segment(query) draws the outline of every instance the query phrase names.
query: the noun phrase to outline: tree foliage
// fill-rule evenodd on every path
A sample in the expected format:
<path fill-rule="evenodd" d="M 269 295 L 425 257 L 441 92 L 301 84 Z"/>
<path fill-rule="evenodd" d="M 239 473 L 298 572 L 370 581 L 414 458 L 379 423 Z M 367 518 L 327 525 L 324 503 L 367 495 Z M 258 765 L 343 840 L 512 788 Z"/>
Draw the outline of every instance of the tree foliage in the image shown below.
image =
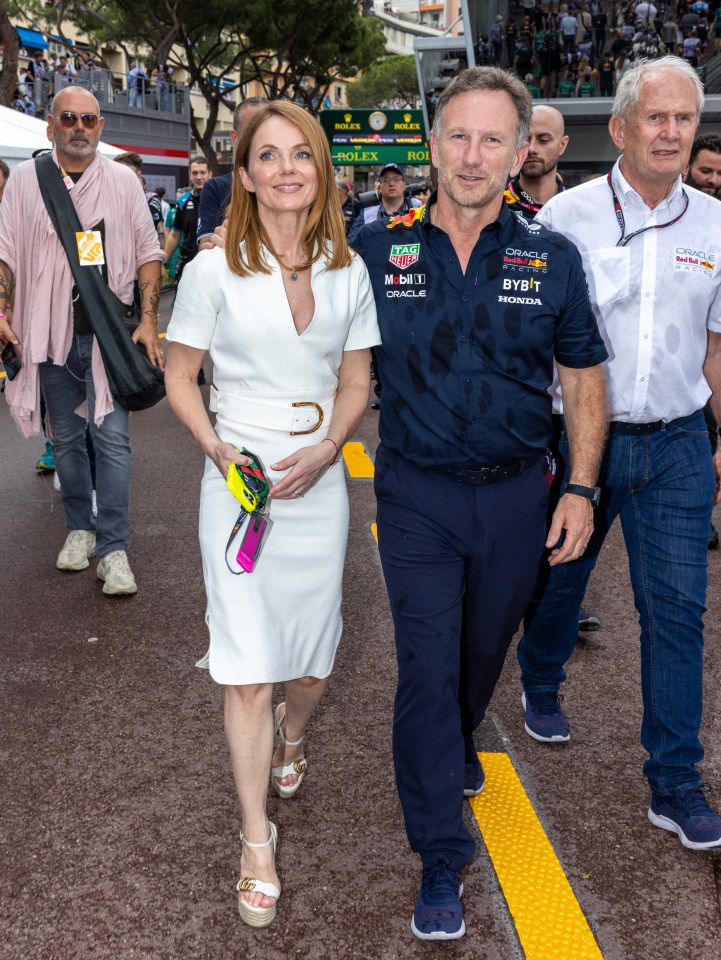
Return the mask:
<path fill-rule="evenodd" d="M 187 71 L 188 86 L 197 86 L 207 103 L 209 113 L 203 129 L 191 109 L 191 128 L 196 141 L 209 159 L 213 161 L 212 139 L 221 105 L 233 107 L 241 89 L 253 80 L 261 84 L 268 98 L 291 98 L 316 113 L 334 79 L 353 76 L 384 54 L 382 27 L 372 18 L 361 18 L 355 0 L 202 0 L 96 0 L 91 4 L 79 4 L 70 0 L 60 0 L 53 9 L 47 7 L 44 0 L 24 0 L 25 14 L 45 23 L 56 35 L 65 38 L 64 24 L 71 20 L 87 37 L 98 56 L 103 46 L 121 48 L 129 58 L 139 58 L 150 68 L 161 62 Z"/>
<path fill-rule="evenodd" d="M 0 0 L 0 42 L 3 48 L 3 65 L 0 77 L 0 105 L 11 107 L 14 101 L 14 93 L 17 85 L 18 65 L 18 52 L 19 48 L 18 37 L 14 27 L 11 23 L 10 18 L 12 11 L 8 9 L 4 0 Z"/>
<path fill-rule="evenodd" d="M 350 105 L 354 107 L 378 107 L 386 105 L 392 101 L 399 101 L 399 107 L 414 107 L 420 97 L 414 56 L 392 55 L 368 67 L 358 81 L 348 85 L 347 94 Z"/>

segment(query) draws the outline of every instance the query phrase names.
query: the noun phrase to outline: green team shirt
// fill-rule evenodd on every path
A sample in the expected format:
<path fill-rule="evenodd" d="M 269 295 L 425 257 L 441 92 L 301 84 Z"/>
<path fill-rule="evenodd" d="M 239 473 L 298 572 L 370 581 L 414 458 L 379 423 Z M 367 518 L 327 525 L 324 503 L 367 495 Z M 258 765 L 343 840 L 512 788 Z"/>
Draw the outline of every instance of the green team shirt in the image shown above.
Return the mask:
<path fill-rule="evenodd" d="M 580 83 L 578 89 L 578 98 L 589 98 L 595 96 L 595 85 L 591 82 L 587 82 L 583 81 L 585 82 Z"/>
<path fill-rule="evenodd" d="M 573 97 L 575 89 L 574 81 L 568 80 L 562 80 L 558 86 L 558 96 L 562 98 L 568 98 Z"/>
<path fill-rule="evenodd" d="M 539 88 L 532 84 L 526 83 L 525 86 L 532 98 L 540 98 L 540 92 Z"/>

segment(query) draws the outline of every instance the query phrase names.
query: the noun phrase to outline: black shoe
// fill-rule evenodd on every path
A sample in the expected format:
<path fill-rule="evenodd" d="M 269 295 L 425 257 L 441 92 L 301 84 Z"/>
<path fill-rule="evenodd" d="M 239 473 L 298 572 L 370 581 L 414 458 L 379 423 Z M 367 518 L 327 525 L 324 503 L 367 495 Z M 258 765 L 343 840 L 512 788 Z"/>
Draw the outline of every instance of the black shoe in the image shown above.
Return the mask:
<path fill-rule="evenodd" d="M 198 373 L 197 377 L 197 381 L 198 385 L 203 385 L 206 383 L 206 379 L 205 374 L 203 368 L 201 368 Z"/>
<path fill-rule="evenodd" d="M 578 624 L 578 630 L 586 632 L 600 630 L 600 620 L 595 613 L 582 609 L 579 611 Z"/>
<path fill-rule="evenodd" d="M 380 408 L 380 403 L 376 401 L 375 401 L 371 403 L 371 409 L 375 410 L 379 410 Z"/>
<path fill-rule="evenodd" d="M 719 548 L 719 534 L 712 522 L 711 529 L 708 540 L 708 550 L 715 550 Z"/>

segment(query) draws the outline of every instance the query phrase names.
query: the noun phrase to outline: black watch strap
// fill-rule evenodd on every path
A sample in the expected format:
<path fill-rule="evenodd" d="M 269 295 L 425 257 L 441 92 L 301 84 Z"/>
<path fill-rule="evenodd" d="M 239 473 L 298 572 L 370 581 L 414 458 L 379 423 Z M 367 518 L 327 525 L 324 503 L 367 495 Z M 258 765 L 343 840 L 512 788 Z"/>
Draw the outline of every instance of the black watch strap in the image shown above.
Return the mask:
<path fill-rule="evenodd" d="M 589 487 L 577 484 L 569 483 L 566 487 L 564 492 L 569 493 L 583 497 L 591 501 L 594 507 L 597 506 L 600 500 L 600 487 Z"/>

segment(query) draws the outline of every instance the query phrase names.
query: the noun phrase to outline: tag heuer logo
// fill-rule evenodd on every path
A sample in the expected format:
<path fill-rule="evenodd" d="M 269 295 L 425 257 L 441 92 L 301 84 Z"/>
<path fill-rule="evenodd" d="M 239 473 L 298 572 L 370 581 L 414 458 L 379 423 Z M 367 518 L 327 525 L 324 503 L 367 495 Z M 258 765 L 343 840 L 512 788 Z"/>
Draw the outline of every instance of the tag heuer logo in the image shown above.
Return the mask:
<path fill-rule="evenodd" d="M 419 260 L 420 244 L 402 244 L 398 245 L 392 245 L 389 261 L 400 269 L 404 270 L 414 264 Z"/>

